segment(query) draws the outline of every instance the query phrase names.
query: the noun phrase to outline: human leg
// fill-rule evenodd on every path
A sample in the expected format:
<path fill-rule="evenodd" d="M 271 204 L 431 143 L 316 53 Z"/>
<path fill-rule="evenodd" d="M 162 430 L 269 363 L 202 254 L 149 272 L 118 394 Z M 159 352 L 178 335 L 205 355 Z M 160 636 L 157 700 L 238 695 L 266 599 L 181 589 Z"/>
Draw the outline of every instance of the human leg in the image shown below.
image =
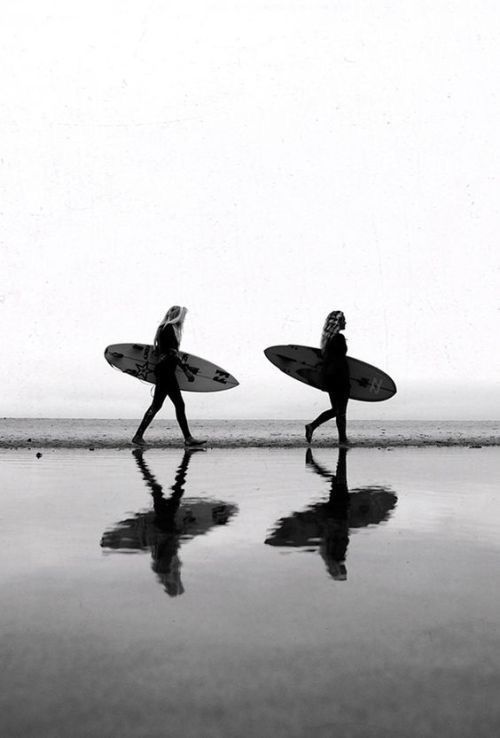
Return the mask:
<path fill-rule="evenodd" d="M 176 380 L 174 385 L 172 382 L 168 390 L 168 395 L 174 405 L 177 420 L 184 437 L 185 443 L 188 446 L 196 446 L 203 445 L 206 441 L 197 441 L 191 434 L 185 412 L 185 404 Z"/>
<path fill-rule="evenodd" d="M 168 388 L 168 396 L 174 405 L 176 417 L 178 423 L 185 439 L 191 436 L 185 412 L 185 404 L 176 380 L 174 385 L 173 381 Z"/>
<path fill-rule="evenodd" d="M 337 402 L 337 407 L 336 422 L 340 444 L 344 445 L 348 443 L 348 439 L 346 433 L 346 414 L 348 399 L 348 394 L 344 393 L 338 397 Z"/>
<path fill-rule="evenodd" d="M 324 423 L 334 418 L 336 414 L 335 408 L 332 401 L 332 408 L 323 412 L 309 424 L 306 424 L 305 429 L 305 433 L 307 442 L 310 443 L 315 429 Z"/>
<path fill-rule="evenodd" d="M 339 438 L 339 443 L 344 444 L 348 443 L 346 432 L 346 411 L 349 395 L 344 389 L 339 389 L 334 392 L 330 391 L 329 396 L 332 408 L 323 412 L 315 419 L 310 424 L 306 424 L 305 429 L 306 440 L 310 444 L 315 429 L 324 423 L 336 417 L 336 422 Z"/>
<path fill-rule="evenodd" d="M 146 412 L 132 440 L 132 442 L 138 445 L 143 445 L 144 443 L 143 435 L 155 416 L 161 408 L 167 393 L 167 386 L 159 378 L 156 384 L 152 403 Z"/>

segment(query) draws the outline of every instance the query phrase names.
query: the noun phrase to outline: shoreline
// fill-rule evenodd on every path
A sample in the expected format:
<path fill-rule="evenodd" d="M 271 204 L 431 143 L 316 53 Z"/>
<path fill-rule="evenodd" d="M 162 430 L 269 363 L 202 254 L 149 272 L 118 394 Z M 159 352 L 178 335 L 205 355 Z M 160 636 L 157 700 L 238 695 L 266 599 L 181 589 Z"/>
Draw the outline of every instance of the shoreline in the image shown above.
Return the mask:
<path fill-rule="evenodd" d="M 500 447 L 500 421 L 365 421 L 353 420 L 348 425 L 348 435 L 352 448 Z M 120 449 L 135 448 L 131 441 L 137 426 L 137 421 L 129 419 L 5 419 L 0 420 L 0 449 L 33 448 L 106 449 Z M 190 424 L 193 436 L 207 441 L 205 448 L 307 448 L 303 420 L 192 420 Z M 184 448 L 183 440 L 175 421 L 161 419 L 154 422 L 145 435 L 146 448 Z M 329 423 L 317 430 L 311 448 L 336 448 L 338 444 L 335 423 Z"/>
<path fill-rule="evenodd" d="M 409 439 L 387 438 L 382 441 L 378 439 L 355 440 L 348 445 L 348 450 L 359 448 L 381 449 L 385 450 L 395 448 L 467 448 L 500 447 L 500 438 L 495 438 L 478 440 L 473 438 L 469 439 Z M 0 439 L 0 450 L 68 449 L 107 450 L 122 450 L 138 448 L 129 441 L 95 441 L 91 439 L 83 439 L 79 440 L 36 438 L 27 443 L 13 439 Z M 262 448 L 266 449 L 321 448 L 338 448 L 338 444 L 333 439 L 319 439 L 310 446 L 302 439 L 278 439 L 271 441 L 267 439 L 249 438 L 240 439 L 208 441 L 200 450 L 223 449 Z M 153 440 L 144 445 L 143 450 L 156 449 L 173 449 L 186 448 L 181 440 Z"/>

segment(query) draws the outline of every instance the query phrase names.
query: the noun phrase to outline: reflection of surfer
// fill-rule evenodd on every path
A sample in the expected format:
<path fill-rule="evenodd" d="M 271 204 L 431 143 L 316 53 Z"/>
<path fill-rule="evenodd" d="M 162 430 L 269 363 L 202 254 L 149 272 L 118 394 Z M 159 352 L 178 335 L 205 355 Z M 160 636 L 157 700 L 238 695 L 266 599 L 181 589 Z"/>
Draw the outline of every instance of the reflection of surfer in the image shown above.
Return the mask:
<path fill-rule="evenodd" d="M 321 340 L 321 348 L 323 361 L 322 368 L 322 382 L 330 397 L 331 409 L 323 412 L 314 420 L 305 426 L 306 439 L 309 444 L 312 440 L 314 430 L 319 426 L 335 417 L 340 444 L 348 444 L 346 433 L 346 413 L 350 387 L 349 367 L 346 359 L 347 347 L 345 336 L 339 332 L 345 329 L 346 323 L 344 314 L 340 311 L 332 311 L 327 317 L 323 329 Z"/>
<path fill-rule="evenodd" d="M 347 577 L 345 563 L 346 553 L 349 541 L 349 526 L 348 522 L 349 502 L 349 494 L 347 484 L 346 459 L 346 448 L 339 448 L 336 473 L 332 474 L 314 460 L 311 449 L 306 451 L 306 463 L 318 474 L 329 479 L 331 486 L 328 502 L 323 505 L 324 526 L 323 535 L 320 545 L 320 553 L 325 562 L 328 571 L 335 580 L 344 581 Z"/>
<path fill-rule="evenodd" d="M 175 476 L 175 481 L 171 488 L 172 493 L 168 499 L 164 497 L 162 487 L 151 473 L 144 459 L 142 450 L 137 449 L 133 453 L 147 485 L 151 490 L 155 515 L 153 523 L 158 533 L 151 542 L 152 568 L 164 586 L 166 592 L 171 596 L 176 596 L 184 592 L 180 574 L 181 563 L 177 553 L 180 546 L 180 537 L 192 520 L 189 509 L 179 522 L 176 518 L 184 491 L 184 486 L 191 453 L 186 450 Z"/>
<path fill-rule="evenodd" d="M 152 568 L 170 596 L 182 594 L 184 590 L 181 580 L 179 550 L 183 543 L 206 533 L 215 526 L 225 525 L 237 511 L 237 507 L 219 500 L 194 498 L 184 498 L 184 490 L 191 454 L 204 449 L 186 449 L 176 472 L 174 484 L 170 487 L 171 493 L 168 497 L 164 496 L 162 487 L 150 470 L 144 458 L 142 449 L 134 449 L 133 454 L 142 476 L 153 497 L 153 510 L 138 513 L 116 524 L 102 535 L 101 546 L 108 551 L 125 552 L 150 550 L 152 557 Z"/>
<path fill-rule="evenodd" d="M 347 578 L 345 561 L 350 529 L 380 524 L 388 518 L 397 501 L 396 495 L 391 491 L 383 487 L 368 487 L 354 490 L 349 493 L 347 483 L 346 460 L 347 449 L 339 447 L 336 471 L 334 475 L 314 460 L 311 448 L 306 451 L 306 465 L 316 473 L 330 482 L 330 493 L 327 501 L 313 504 L 301 511 L 280 520 L 266 540 L 266 544 L 274 546 L 299 548 L 307 551 L 319 550 L 329 573 L 334 579 L 342 581 Z"/>
<path fill-rule="evenodd" d="M 186 446 L 193 446 L 200 445 L 206 442 L 196 440 L 190 432 L 185 412 L 185 406 L 175 373 L 177 366 L 181 367 L 189 381 L 194 381 L 194 376 L 189 369 L 180 360 L 178 352 L 184 322 L 187 311 L 186 307 L 172 306 L 167 312 L 155 335 L 154 348 L 160 356 L 155 368 L 156 382 L 152 403 L 146 412 L 139 426 L 133 439 L 133 443 L 140 446 L 144 445 L 143 435 L 155 416 L 161 408 L 167 395 L 174 405 L 177 420 L 183 434 Z"/>

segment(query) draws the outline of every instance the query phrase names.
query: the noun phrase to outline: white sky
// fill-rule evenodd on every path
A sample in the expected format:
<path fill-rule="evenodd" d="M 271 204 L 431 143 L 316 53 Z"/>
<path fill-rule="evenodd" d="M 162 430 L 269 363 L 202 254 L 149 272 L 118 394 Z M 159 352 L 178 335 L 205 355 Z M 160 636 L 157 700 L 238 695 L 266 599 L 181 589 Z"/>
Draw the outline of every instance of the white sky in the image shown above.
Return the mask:
<path fill-rule="evenodd" d="M 182 348 L 220 364 L 240 379 L 241 387 L 221 394 L 186 395 L 189 417 L 309 417 L 324 408 L 326 396 L 279 373 L 262 355 L 264 347 L 278 343 L 318 344 L 324 316 L 332 309 L 345 310 L 350 354 L 385 369 L 398 383 L 399 395 L 384 404 L 351 403 L 352 418 L 499 418 L 498 180 L 500 151 L 499 6 L 497 2 L 374 0 L 131 1 L 3 0 L 0 11 L 1 153 L 1 228 L 0 317 L 5 350 L 1 370 L 4 416 L 140 417 L 149 401 L 149 387 L 111 369 L 102 358 L 106 344 L 127 341 L 150 341 L 167 306 L 180 302 L 189 308 Z"/>

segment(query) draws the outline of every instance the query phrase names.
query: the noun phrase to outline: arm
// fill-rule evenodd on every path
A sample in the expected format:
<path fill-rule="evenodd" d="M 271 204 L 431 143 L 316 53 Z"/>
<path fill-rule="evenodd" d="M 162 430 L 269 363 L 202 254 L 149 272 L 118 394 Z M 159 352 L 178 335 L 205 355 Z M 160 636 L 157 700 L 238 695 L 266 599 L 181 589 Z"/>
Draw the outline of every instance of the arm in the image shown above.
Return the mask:
<path fill-rule="evenodd" d="M 184 361 L 183 362 L 179 356 L 178 352 L 176 352 L 176 360 L 179 367 L 181 368 L 189 382 L 193 382 L 195 378 L 195 376 L 191 371 L 188 365 Z"/>
<path fill-rule="evenodd" d="M 160 325 L 156 333 L 154 343 L 154 347 L 161 360 L 162 358 L 167 356 L 174 360 L 176 364 L 180 367 L 190 382 L 194 381 L 194 375 L 190 370 L 186 363 L 181 360 L 178 350 L 178 342 L 173 329 L 171 325 L 168 325 L 164 328 Z"/>

